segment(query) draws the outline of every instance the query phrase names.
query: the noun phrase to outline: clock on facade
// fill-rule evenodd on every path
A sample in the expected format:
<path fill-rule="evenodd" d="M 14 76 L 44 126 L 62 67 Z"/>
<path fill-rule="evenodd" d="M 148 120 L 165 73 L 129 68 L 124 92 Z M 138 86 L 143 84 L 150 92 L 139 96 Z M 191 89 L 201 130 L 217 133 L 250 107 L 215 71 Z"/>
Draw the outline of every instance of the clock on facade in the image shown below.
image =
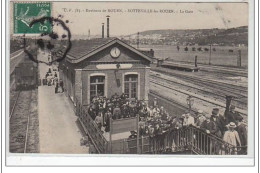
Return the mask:
<path fill-rule="evenodd" d="M 110 52 L 111 57 L 114 58 L 118 58 L 119 57 L 121 52 L 120 52 L 119 48 L 115 47 L 113 47 Z"/>

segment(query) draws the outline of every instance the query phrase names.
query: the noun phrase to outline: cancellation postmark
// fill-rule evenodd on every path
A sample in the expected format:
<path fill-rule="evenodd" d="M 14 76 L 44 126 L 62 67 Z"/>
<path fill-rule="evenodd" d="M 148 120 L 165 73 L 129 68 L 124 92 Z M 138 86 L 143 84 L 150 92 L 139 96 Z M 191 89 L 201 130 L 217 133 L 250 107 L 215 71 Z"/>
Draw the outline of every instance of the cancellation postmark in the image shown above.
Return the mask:
<path fill-rule="evenodd" d="M 28 55 L 29 59 L 37 63 L 45 63 L 50 65 L 51 64 L 55 62 L 59 62 L 63 60 L 64 59 L 71 48 L 71 33 L 67 25 L 65 24 L 69 22 L 67 19 L 65 22 L 61 19 L 62 15 L 57 18 L 51 17 L 44 17 L 36 19 L 33 20 L 29 25 L 31 28 L 36 25 L 38 25 L 42 23 L 47 23 L 51 25 L 52 27 L 56 27 L 57 28 L 55 29 L 60 31 L 58 32 L 52 30 L 51 32 L 45 31 L 41 31 L 40 35 L 36 36 L 34 42 L 31 42 L 35 45 L 26 45 L 26 37 L 24 37 L 24 49 L 25 53 Z M 39 50 L 46 52 L 45 51 L 49 52 L 52 58 L 41 60 L 38 59 L 33 52 L 37 51 Z"/>
<path fill-rule="evenodd" d="M 67 20 L 63 21 L 64 16 L 60 15 L 55 18 L 52 14 L 52 6 L 51 2 L 15 2 L 13 6 L 13 35 L 20 35 L 20 40 L 23 45 L 24 51 L 29 59 L 36 63 L 42 63 L 51 64 L 54 62 L 59 62 L 65 58 L 67 53 L 70 49 L 71 45 L 70 39 L 71 35 L 70 31 L 66 24 L 70 21 Z M 37 56 L 39 50 L 46 51 L 51 55 L 51 59 L 50 57 L 43 60 L 38 59 Z"/>

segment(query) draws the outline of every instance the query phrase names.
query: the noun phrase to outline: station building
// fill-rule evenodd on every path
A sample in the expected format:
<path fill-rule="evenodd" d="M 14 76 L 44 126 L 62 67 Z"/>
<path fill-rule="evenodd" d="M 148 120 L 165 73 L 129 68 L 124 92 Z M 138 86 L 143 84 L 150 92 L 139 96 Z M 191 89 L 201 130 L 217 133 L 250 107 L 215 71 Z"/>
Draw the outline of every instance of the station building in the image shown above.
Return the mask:
<path fill-rule="evenodd" d="M 60 78 L 63 80 L 64 84 L 65 92 L 74 104 L 75 100 L 84 106 L 89 105 L 93 97 L 97 95 L 102 95 L 109 98 L 116 93 L 119 95 L 125 93 L 130 98 L 134 98 L 148 100 L 150 64 L 152 60 L 149 56 L 122 41 L 117 38 L 99 38 L 101 39 L 82 40 L 76 41 L 72 43 L 72 47 L 64 61 L 60 62 L 59 67 Z"/>

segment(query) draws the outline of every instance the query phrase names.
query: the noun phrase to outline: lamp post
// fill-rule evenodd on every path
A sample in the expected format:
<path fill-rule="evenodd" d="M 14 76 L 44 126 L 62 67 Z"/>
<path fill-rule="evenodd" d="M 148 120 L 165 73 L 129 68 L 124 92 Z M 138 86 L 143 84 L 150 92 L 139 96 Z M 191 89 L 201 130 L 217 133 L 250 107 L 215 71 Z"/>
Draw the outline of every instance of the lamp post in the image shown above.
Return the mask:
<path fill-rule="evenodd" d="M 116 67 L 115 72 L 114 70 L 116 82 L 118 87 L 120 87 L 120 80 L 117 75 L 117 73 L 120 68 L 120 64 L 118 63 L 117 62 Z"/>
<path fill-rule="evenodd" d="M 194 103 L 194 99 L 189 95 L 186 100 L 187 104 L 189 108 L 189 113 L 191 113 L 191 108 Z"/>

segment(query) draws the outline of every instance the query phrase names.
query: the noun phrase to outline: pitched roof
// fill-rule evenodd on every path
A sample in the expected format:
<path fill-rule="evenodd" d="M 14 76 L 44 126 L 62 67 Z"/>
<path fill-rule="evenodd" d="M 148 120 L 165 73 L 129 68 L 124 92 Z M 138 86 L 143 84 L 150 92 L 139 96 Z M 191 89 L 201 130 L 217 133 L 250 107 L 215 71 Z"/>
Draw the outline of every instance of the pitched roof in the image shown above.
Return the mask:
<path fill-rule="evenodd" d="M 123 46 L 131 50 L 149 61 L 152 61 L 150 57 L 140 51 L 129 45 L 125 43 L 117 38 L 97 38 L 99 39 L 83 40 L 72 41 L 72 46 L 70 50 L 67 55 L 68 61 L 72 63 L 77 63 L 91 56 L 108 47 L 115 43 L 118 43 Z"/>
<path fill-rule="evenodd" d="M 68 55 L 72 56 L 73 58 L 77 59 L 85 55 L 86 55 L 92 51 L 116 38 L 95 38 L 97 39 L 85 40 L 73 40 L 72 42 L 72 46 L 69 52 L 68 51 Z"/>

